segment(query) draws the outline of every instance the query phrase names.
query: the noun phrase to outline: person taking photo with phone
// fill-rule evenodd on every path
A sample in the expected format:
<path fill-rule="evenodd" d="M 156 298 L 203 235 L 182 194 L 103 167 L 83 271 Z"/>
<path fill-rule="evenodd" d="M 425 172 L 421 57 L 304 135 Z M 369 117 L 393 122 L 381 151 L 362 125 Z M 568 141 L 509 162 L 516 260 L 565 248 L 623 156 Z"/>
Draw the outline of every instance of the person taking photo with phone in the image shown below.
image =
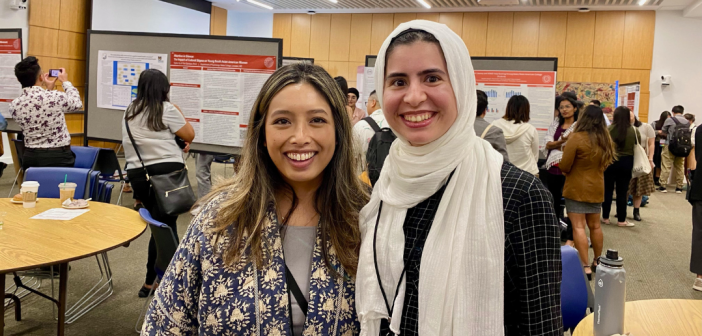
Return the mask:
<path fill-rule="evenodd" d="M 25 149 L 22 160 L 23 170 L 32 167 L 73 167 L 75 162 L 75 155 L 71 150 L 71 137 L 68 131 L 64 114 L 82 109 L 82 103 L 78 90 L 69 82 L 66 70 L 62 67 L 55 78 L 43 72 L 36 57 L 30 56 L 15 65 L 15 74 L 22 87 L 22 94 L 11 102 L 9 109 L 10 115 L 20 125 L 24 138 Z M 57 81 L 61 82 L 64 92 L 54 90 Z"/>

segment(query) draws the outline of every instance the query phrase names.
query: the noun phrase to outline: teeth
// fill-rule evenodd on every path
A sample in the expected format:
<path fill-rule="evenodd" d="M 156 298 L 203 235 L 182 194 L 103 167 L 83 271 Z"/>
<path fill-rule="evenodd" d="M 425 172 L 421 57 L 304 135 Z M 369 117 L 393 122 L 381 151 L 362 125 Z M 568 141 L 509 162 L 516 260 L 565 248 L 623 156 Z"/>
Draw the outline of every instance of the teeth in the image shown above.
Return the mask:
<path fill-rule="evenodd" d="M 313 157 L 315 153 L 311 152 L 306 152 L 308 153 L 287 153 L 287 156 L 291 159 L 297 161 L 304 161 L 309 159 Z"/>
<path fill-rule="evenodd" d="M 420 122 L 430 118 L 431 117 L 431 113 L 423 113 L 421 114 L 404 116 L 405 119 L 412 122 Z"/>

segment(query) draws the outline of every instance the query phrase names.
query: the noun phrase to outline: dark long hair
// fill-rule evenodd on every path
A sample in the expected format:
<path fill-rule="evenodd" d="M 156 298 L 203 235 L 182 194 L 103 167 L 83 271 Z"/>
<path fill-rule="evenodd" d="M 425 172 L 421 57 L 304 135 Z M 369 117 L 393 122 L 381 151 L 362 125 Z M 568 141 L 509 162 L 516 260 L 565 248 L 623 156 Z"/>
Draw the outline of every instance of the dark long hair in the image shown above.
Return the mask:
<path fill-rule="evenodd" d="M 507 103 L 505 116 L 503 117 L 505 120 L 512 121 L 516 124 L 524 122 L 528 122 L 530 119 L 530 104 L 528 100 L 525 96 L 519 95 L 515 95 L 510 98 Z"/>
<path fill-rule="evenodd" d="M 580 118 L 575 127 L 574 132 L 587 132 L 592 148 L 592 156 L 602 155 L 602 163 L 606 166 L 612 163 L 616 158 L 616 151 L 612 140 L 606 126 L 606 122 L 604 118 L 602 109 L 599 106 L 591 105 L 585 108 Z"/>
<path fill-rule="evenodd" d="M 619 149 L 623 148 L 626 140 L 628 130 L 631 126 L 630 119 L 630 114 L 631 110 L 625 106 L 620 106 L 615 109 L 613 116 L 612 126 L 616 131 L 616 137 L 613 138 L 613 140 Z"/>
<path fill-rule="evenodd" d="M 667 118 L 671 117 L 671 113 L 669 111 L 665 111 L 663 112 L 662 112 L 658 120 L 657 122 L 656 120 L 655 129 L 658 130 L 662 130 L 663 125 Z"/>
<path fill-rule="evenodd" d="M 334 275 L 341 275 L 339 271 L 331 267 L 329 252 L 333 248 L 345 272 L 354 277 L 356 273 L 361 240 L 359 225 L 359 212 L 369 199 L 368 191 L 354 172 L 356 166 L 351 121 L 346 111 L 346 98 L 341 89 L 326 71 L 319 66 L 299 63 L 285 66 L 277 70 L 264 84 L 252 108 L 245 142 L 241 155 L 241 166 L 235 177 L 215 187 L 205 199 L 212 200 L 223 194 L 228 195 L 218 206 L 214 219 L 215 231 L 222 237 L 227 237 L 229 242 L 222 252 L 224 262 L 230 266 L 236 266 L 238 262 L 253 262 L 257 265 L 268 264 L 272 255 L 273 243 L 265 239 L 263 230 L 265 225 L 270 204 L 275 202 L 275 193 L 281 191 L 292 194 L 292 208 L 283 218 L 289 218 L 298 201 L 292 187 L 286 183 L 270 156 L 265 146 L 266 135 L 265 126 L 270 104 L 274 97 L 287 86 L 302 83 L 311 85 L 325 98 L 330 107 L 334 122 L 336 146 L 331 160 L 322 173 L 323 181 L 316 193 L 315 207 L 320 216 L 319 227 L 326 243 L 321 246 L 323 259 Z"/>
<path fill-rule="evenodd" d="M 163 102 L 169 102 L 168 96 L 170 89 L 170 84 L 168 78 L 160 71 L 156 69 L 149 69 L 142 72 L 139 78 L 137 90 L 137 97 L 129 106 L 126 111 L 125 120 L 129 121 L 132 120 L 141 113 L 146 113 L 146 126 L 152 131 L 159 131 L 166 130 L 167 126 L 163 122 Z"/>

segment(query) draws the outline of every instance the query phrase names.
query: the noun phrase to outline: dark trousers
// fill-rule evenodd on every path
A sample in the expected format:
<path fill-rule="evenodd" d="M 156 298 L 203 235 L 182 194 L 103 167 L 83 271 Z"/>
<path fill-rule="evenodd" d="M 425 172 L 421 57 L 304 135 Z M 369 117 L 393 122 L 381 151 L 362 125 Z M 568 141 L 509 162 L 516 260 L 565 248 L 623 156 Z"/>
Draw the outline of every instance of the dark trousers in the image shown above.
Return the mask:
<path fill-rule="evenodd" d="M 22 168 L 25 170 L 31 167 L 73 167 L 75 162 L 75 155 L 71 150 L 69 145 L 62 148 L 43 149 L 25 148 L 22 160 Z"/>
<path fill-rule="evenodd" d="M 628 186 L 632 177 L 631 171 L 633 167 L 633 156 L 622 156 L 606 169 L 604 174 L 605 182 L 605 197 L 602 206 L 602 217 L 608 220 L 610 214 L 615 186 L 617 195 L 616 206 L 617 222 L 625 222 L 627 214 Z"/>
<path fill-rule="evenodd" d="M 154 219 L 168 225 L 177 236 L 177 216 L 171 216 L 163 213 L 159 207 L 156 199 L 156 195 L 146 177 L 143 168 L 127 169 L 127 175 L 132 186 L 134 198 L 140 200 L 145 208 L 149 211 Z M 151 236 L 148 247 L 147 270 L 145 283 L 151 285 L 155 280 L 157 275 L 154 268 L 157 252 L 153 236 Z M 169 162 L 150 165 L 146 167 L 150 175 L 156 175 L 167 174 L 184 168 L 183 163 Z"/>
<path fill-rule="evenodd" d="M 702 201 L 696 201 L 692 203 L 693 207 L 692 212 L 692 225 L 693 223 L 692 236 L 691 254 L 690 263 L 690 272 L 697 274 L 702 274 Z"/>
<path fill-rule="evenodd" d="M 547 188 L 551 194 L 553 198 L 554 203 L 553 204 L 555 213 L 559 219 L 564 218 L 563 208 L 563 204 L 562 195 L 566 177 L 563 175 L 555 175 L 545 171 L 543 178 Z"/>

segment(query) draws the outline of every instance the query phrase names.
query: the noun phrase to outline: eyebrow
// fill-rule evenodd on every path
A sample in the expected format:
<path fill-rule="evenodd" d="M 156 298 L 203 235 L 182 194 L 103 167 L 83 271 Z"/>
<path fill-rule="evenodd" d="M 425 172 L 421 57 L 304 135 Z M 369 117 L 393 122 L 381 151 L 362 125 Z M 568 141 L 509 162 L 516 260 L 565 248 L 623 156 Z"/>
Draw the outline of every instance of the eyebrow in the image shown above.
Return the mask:
<path fill-rule="evenodd" d="M 288 110 L 277 110 L 273 112 L 272 112 L 270 116 L 274 117 L 278 115 L 290 115 L 294 113 Z M 328 112 L 323 109 L 314 109 L 306 111 L 309 114 L 328 114 L 326 113 Z"/>
<path fill-rule="evenodd" d="M 432 69 L 427 69 L 419 72 L 418 75 L 420 76 L 429 74 L 434 73 L 438 73 L 443 75 L 447 74 L 444 71 L 438 68 L 430 68 Z M 386 78 L 407 77 L 407 73 L 394 72 L 396 73 L 390 73 L 390 74 L 386 76 Z"/>

